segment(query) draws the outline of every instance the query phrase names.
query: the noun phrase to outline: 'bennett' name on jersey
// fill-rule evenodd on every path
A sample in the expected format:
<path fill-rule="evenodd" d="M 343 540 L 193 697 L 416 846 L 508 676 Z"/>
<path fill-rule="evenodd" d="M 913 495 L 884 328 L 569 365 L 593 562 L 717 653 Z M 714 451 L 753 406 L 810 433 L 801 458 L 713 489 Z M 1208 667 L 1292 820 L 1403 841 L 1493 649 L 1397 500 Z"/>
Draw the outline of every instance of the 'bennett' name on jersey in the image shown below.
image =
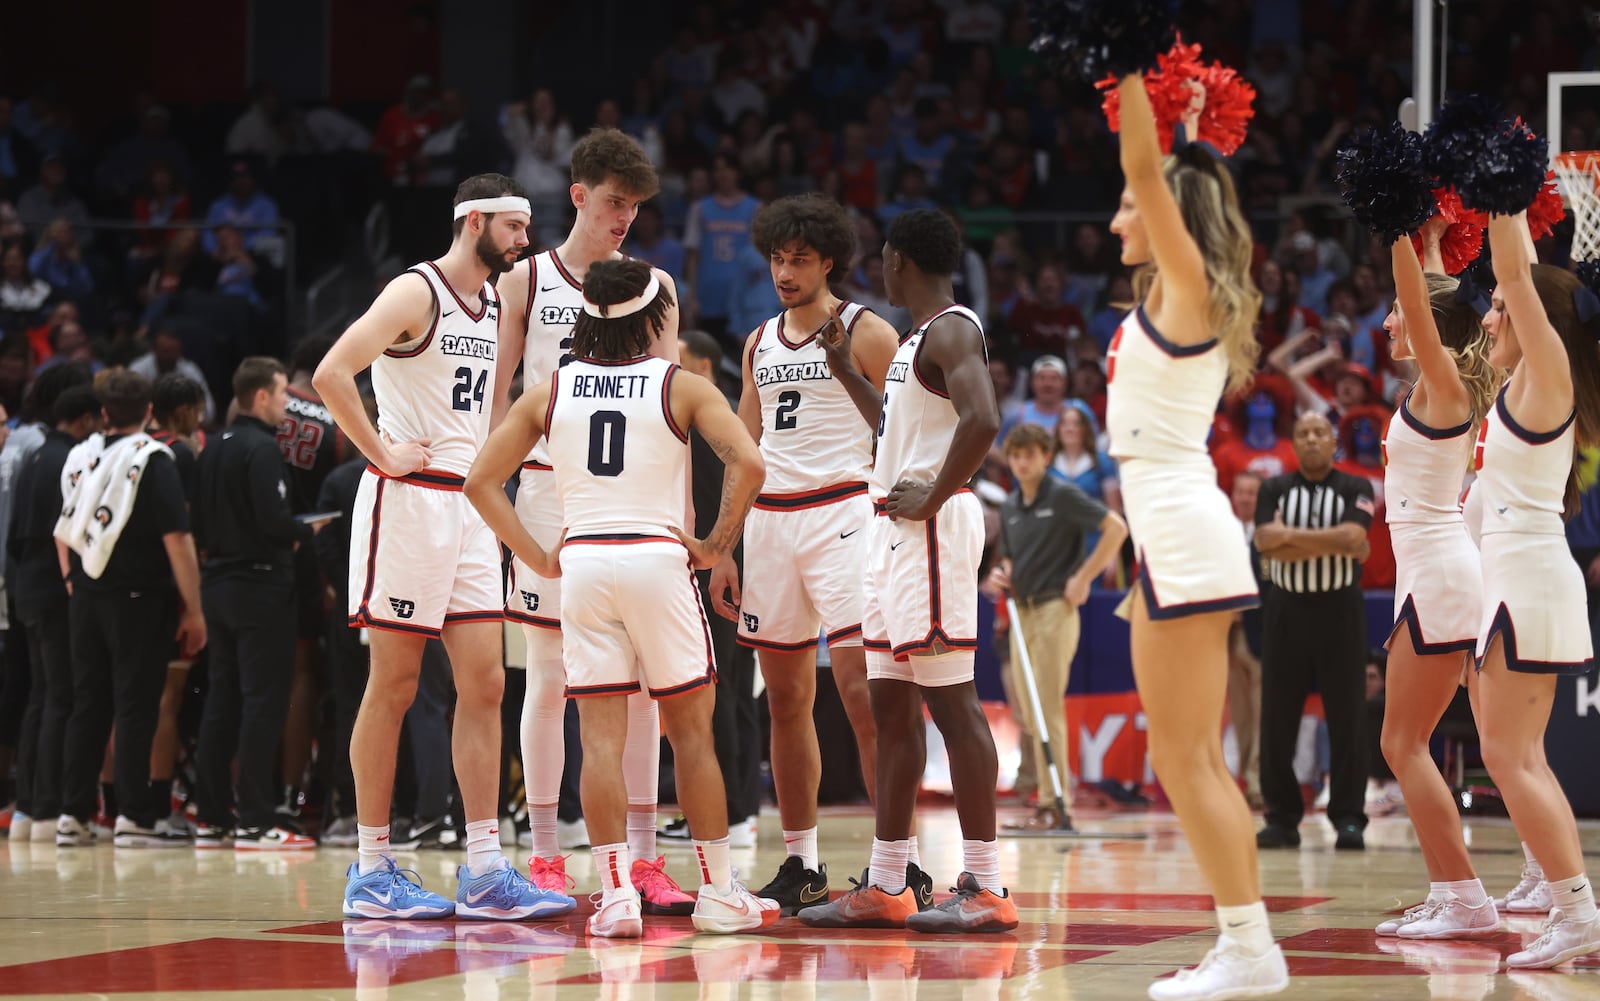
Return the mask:
<path fill-rule="evenodd" d="M 581 374 L 572 379 L 572 396 L 576 398 L 598 398 L 609 399 L 642 398 L 645 394 L 649 377 L 645 375 L 591 375 Z"/>
<path fill-rule="evenodd" d="M 754 369 L 756 384 L 760 386 L 790 382 L 817 381 L 831 381 L 832 376 L 825 361 L 807 361 L 809 362 L 771 364 Z"/>
<path fill-rule="evenodd" d="M 494 361 L 496 354 L 496 340 L 456 334 L 446 334 L 440 339 L 440 352 L 447 355 L 473 358 Z"/>

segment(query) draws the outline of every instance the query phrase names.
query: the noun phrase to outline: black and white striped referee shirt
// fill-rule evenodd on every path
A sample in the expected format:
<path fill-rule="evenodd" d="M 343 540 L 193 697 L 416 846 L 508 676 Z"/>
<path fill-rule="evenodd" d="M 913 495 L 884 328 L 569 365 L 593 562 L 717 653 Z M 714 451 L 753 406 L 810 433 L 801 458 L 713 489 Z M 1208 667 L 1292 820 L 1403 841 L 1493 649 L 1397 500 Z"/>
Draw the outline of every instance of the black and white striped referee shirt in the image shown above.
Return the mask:
<path fill-rule="evenodd" d="M 1334 469 L 1321 481 L 1309 480 L 1298 471 L 1269 478 L 1261 486 L 1255 518 L 1257 526 L 1269 523 L 1278 515 L 1286 527 L 1293 529 L 1328 529 L 1350 521 L 1368 529 L 1372 522 L 1375 505 L 1372 484 L 1368 479 Z M 1331 555 L 1296 561 L 1264 560 L 1269 578 L 1276 587 L 1286 592 L 1306 594 L 1331 592 L 1360 585 L 1362 564 L 1353 557 Z"/>

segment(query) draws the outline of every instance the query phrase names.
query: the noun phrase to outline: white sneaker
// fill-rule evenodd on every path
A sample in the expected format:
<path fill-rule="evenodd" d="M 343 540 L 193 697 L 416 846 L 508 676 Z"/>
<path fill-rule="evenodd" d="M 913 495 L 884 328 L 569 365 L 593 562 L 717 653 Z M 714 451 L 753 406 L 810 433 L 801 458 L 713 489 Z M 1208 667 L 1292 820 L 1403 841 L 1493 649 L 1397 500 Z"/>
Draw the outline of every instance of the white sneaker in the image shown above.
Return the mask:
<path fill-rule="evenodd" d="M 188 847 L 192 842 L 186 833 L 174 830 L 164 817 L 150 828 L 143 827 L 128 817 L 119 815 L 115 822 L 113 842 L 115 847 L 127 849 L 155 849 Z"/>
<path fill-rule="evenodd" d="M 717 934 L 728 934 L 759 929 L 776 923 L 780 914 L 778 901 L 755 896 L 735 878 L 729 893 L 723 894 L 712 884 L 704 884 L 700 887 L 692 916 L 693 925 L 698 931 Z"/>
<path fill-rule="evenodd" d="M 1275 944 L 1266 952 L 1258 956 L 1247 954 L 1240 943 L 1221 935 L 1216 945 L 1196 967 L 1179 971 L 1174 977 L 1152 983 L 1147 992 L 1152 1001 L 1214 1001 L 1270 995 L 1284 990 L 1290 985 L 1286 964 L 1280 946 Z"/>
<path fill-rule="evenodd" d="M 1429 940 L 1475 938 L 1496 934 L 1499 926 L 1498 914 L 1492 903 L 1485 901 L 1481 906 L 1469 907 L 1457 898 L 1451 897 L 1435 905 L 1416 920 L 1406 923 L 1396 932 L 1400 938 Z"/>
<path fill-rule="evenodd" d="M 1503 897 L 1494 899 L 1495 907 L 1500 910 L 1513 910 L 1526 898 L 1545 882 L 1543 870 L 1539 863 L 1532 861 L 1525 861 L 1518 883 Z M 1545 891 L 1546 902 L 1542 910 L 1547 912 L 1551 905 L 1548 901 L 1548 890 L 1546 886 Z"/>
<path fill-rule="evenodd" d="M 1504 909 L 1510 914 L 1546 914 L 1555 906 L 1548 884 L 1541 876 L 1537 883 L 1521 897 L 1508 901 Z"/>
<path fill-rule="evenodd" d="M 581 819 L 571 822 L 557 821 L 557 835 L 558 847 L 563 850 L 573 850 L 589 847 L 590 843 L 585 820 Z"/>
<path fill-rule="evenodd" d="M 314 850 L 317 846 L 316 841 L 309 837 L 282 827 L 275 826 L 270 828 L 235 828 L 233 834 L 234 848 L 236 852 L 257 852 Z"/>
<path fill-rule="evenodd" d="M 606 938 L 639 938 L 643 934 L 639 892 L 631 890 L 615 890 L 609 895 L 598 893 L 590 897 L 598 904 L 595 913 L 588 918 L 589 935 Z"/>
<path fill-rule="evenodd" d="M 1408 909 L 1399 917 L 1387 919 L 1376 926 L 1374 930 L 1377 935 L 1388 937 L 1397 936 L 1400 928 L 1405 925 L 1416 921 L 1428 915 L 1436 905 L 1434 901 L 1425 901 Z"/>
<path fill-rule="evenodd" d="M 85 824 L 72 815 L 68 814 L 59 816 L 56 824 L 55 841 L 58 846 L 65 847 L 92 846 L 96 839 L 96 832 L 91 826 Z"/>
<path fill-rule="evenodd" d="M 13 812 L 7 840 L 20 842 L 31 840 L 34 826 L 34 822 L 28 815 L 18 812 Z"/>
<path fill-rule="evenodd" d="M 1537 969 L 1554 967 L 1577 957 L 1600 951 L 1600 916 L 1581 922 L 1568 919 L 1560 909 L 1553 909 L 1540 937 L 1523 949 L 1508 956 L 1506 962 L 1507 968 Z"/>
<path fill-rule="evenodd" d="M 757 818 L 752 816 L 729 824 L 729 848 L 742 849 L 756 848 L 758 837 Z"/>

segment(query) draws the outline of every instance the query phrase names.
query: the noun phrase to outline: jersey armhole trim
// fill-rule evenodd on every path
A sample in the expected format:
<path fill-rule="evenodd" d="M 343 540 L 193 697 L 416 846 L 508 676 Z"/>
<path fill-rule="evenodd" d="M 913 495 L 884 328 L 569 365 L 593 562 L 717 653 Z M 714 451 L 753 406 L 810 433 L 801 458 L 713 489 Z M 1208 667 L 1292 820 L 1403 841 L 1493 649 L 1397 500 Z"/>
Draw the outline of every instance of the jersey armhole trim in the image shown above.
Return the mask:
<path fill-rule="evenodd" d="M 524 314 L 525 328 L 531 324 L 531 317 L 537 286 L 538 255 L 534 254 L 530 259 L 527 299 L 525 305 Z"/>
<path fill-rule="evenodd" d="M 548 444 L 552 429 L 551 425 L 558 394 L 559 380 L 559 370 L 552 375 L 550 386 L 550 396 L 545 413 L 544 426 L 544 438 Z"/>
<path fill-rule="evenodd" d="M 669 428 L 681 442 L 688 443 L 689 438 L 686 432 L 680 427 L 673 414 L 671 407 L 671 385 L 680 368 L 678 364 L 669 364 L 663 379 L 661 397 L 662 412 Z"/>
<path fill-rule="evenodd" d="M 428 347 L 433 338 L 442 314 L 442 306 L 433 282 L 421 271 L 416 268 L 409 268 L 406 273 L 412 273 L 422 277 L 428 287 L 433 304 L 433 317 L 427 332 L 423 337 L 397 347 L 393 346 L 385 349 L 384 355 L 393 358 L 406 358 L 418 356 Z"/>

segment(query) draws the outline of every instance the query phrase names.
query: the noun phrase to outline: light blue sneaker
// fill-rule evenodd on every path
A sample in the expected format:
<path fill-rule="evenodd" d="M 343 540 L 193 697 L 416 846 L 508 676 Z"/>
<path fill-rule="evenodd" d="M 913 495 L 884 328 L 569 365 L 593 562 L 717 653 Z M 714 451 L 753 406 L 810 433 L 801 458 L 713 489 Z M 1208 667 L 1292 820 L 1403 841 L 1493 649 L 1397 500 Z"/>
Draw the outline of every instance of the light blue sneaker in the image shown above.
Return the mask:
<path fill-rule="evenodd" d="M 365 875 L 359 874 L 359 863 L 352 863 L 347 871 L 347 884 L 344 896 L 343 914 L 352 918 L 446 919 L 455 913 L 455 905 L 443 896 L 426 890 L 421 886 L 420 877 L 412 870 L 400 870 L 392 859 L 385 858 L 383 867 Z"/>
<path fill-rule="evenodd" d="M 550 917 L 573 911 L 577 907 L 574 898 L 561 893 L 539 889 L 503 858 L 481 876 L 473 876 L 466 865 L 458 867 L 458 889 L 455 912 L 459 918 L 511 920 Z"/>

